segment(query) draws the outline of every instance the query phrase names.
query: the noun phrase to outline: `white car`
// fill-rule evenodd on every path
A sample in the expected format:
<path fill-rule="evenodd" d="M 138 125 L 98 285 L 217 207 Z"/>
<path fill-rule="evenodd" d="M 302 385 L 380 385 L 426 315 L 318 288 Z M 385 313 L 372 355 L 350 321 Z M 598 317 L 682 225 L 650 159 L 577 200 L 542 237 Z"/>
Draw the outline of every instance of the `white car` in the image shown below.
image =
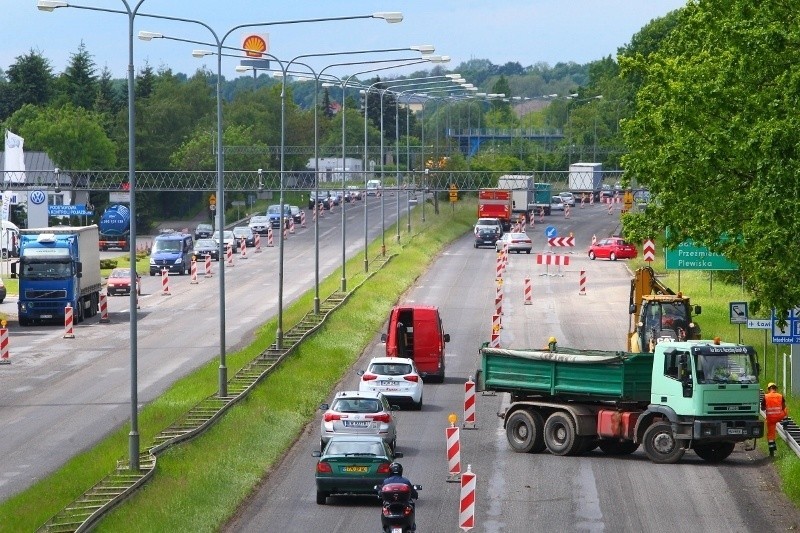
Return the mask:
<path fill-rule="evenodd" d="M 361 379 L 359 385 L 359 391 L 381 392 L 393 404 L 410 404 L 414 410 L 422 410 L 423 394 L 423 381 L 412 359 L 395 357 L 376 357 L 371 360 L 365 372 L 360 370 Z"/>
<path fill-rule="evenodd" d="M 564 209 L 564 202 L 561 196 L 553 196 L 551 200 L 551 211 L 563 211 Z"/>
<path fill-rule="evenodd" d="M 560 192 L 559 195 L 564 203 L 565 204 L 571 206 L 569 207 L 574 207 L 576 204 L 576 200 L 574 195 L 570 192 Z"/>
<path fill-rule="evenodd" d="M 261 235 L 265 235 L 269 232 L 270 224 L 269 217 L 262 215 L 256 215 L 251 217 L 248 225 L 253 233 L 257 233 Z"/>
<path fill-rule="evenodd" d="M 226 249 L 230 245 L 233 253 L 237 253 L 239 249 L 239 242 L 236 238 L 231 230 L 226 230 L 223 232 L 224 246 Z M 212 239 L 218 244 L 219 243 L 220 235 L 218 230 L 213 233 Z"/>

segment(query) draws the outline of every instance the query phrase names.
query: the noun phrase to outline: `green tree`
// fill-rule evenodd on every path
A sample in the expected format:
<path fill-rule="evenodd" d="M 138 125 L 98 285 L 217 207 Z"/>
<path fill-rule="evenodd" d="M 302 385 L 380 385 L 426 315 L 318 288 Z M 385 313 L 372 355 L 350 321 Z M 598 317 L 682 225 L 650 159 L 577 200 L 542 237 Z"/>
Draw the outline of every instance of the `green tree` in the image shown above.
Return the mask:
<path fill-rule="evenodd" d="M 320 110 L 322 114 L 325 118 L 330 119 L 334 116 L 329 92 L 328 87 L 324 87 L 322 100 L 320 104 Z"/>
<path fill-rule="evenodd" d="M 625 231 L 633 235 L 655 235 L 669 227 L 668 246 L 690 239 L 738 263 L 743 280 L 755 295 L 754 308 L 786 310 L 800 303 L 800 257 L 796 252 L 796 239 L 800 229 L 800 144 L 800 122 L 795 107 L 800 94 L 800 52 L 795 44 L 800 37 L 796 3 L 709 0 L 689 3 L 679 14 L 677 24 L 650 55 L 639 53 L 620 58 L 624 75 L 643 81 L 637 94 L 636 113 L 621 125 L 629 152 L 623 159 L 627 175 L 648 186 L 654 198 L 644 215 L 628 217 Z"/>
<path fill-rule="evenodd" d="M 49 61 L 37 51 L 31 50 L 28 54 L 16 57 L 15 63 L 9 66 L 6 72 L 7 84 L 0 85 L 0 120 L 4 120 L 26 104 L 41 105 L 47 104 L 52 98 L 54 78 Z"/>
<path fill-rule="evenodd" d="M 67 97 L 72 104 L 77 107 L 82 107 L 86 109 L 92 109 L 97 97 L 98 81 L 95 72 L 95 65 L 91 56 L 87 51 L 82 41 L 79 46 L 78 51 L 70 56 L 70 60 L 62 76 Z"/>

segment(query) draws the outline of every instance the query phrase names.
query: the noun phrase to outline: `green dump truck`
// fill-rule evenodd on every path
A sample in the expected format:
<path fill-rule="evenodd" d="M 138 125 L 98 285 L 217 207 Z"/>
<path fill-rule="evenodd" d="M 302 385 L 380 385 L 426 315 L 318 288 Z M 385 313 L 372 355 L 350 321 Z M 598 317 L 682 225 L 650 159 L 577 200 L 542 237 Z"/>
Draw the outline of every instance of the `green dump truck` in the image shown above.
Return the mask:
<path fill-rule="evenodd" d="M 598 448 L 610 455 L 631 454 L 642 444 L 648 457 L 655 463 L 677 463 L 689 448 L 707 462 L 720 462 L 731 454 L 736 443 L 763 436 L 763 423 L 759 418 L 759 368 L 755 351 L 749 346 L 713 341 L 662 341 L 651 354 L 571 349 L 557 346 L 553 340 L 546 350 L 519 350 L 481 347 L 480 368 L 477 373 L 477 391 L 510 393 L 510 406 L 501 414 L 508 442 L 514 451 L 539 453 L 546 449 L 555 455 L 576 455 Z"/>

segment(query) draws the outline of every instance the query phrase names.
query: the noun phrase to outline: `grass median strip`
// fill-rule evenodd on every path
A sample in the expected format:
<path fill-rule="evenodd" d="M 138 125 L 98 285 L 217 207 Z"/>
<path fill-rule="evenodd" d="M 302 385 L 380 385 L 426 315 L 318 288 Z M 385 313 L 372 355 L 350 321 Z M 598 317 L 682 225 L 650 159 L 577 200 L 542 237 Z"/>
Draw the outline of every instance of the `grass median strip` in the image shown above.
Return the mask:
<path fill-rule="evenodd" d="M 419 210 L 414 211 L 412 240 L 405 231 L 401 231 L 402 247 L 390 246 L 389 252 L 397 256 L 364 284 L 328 321 L 316 335 L 303 342 L 298 351 L 210 430 L 196 440 L 174 447 L 160 455 L 155 478 L 98 524 L 101 531 L 214 531 L 229 518 L 266 472 L 288 449 L 314 414 L 319 403 L 324 400 L 383 324 L 391 306 L 424 270 L 445 244 L 468 230 L 474 218 L 475 204 L 462 204 L 453 212 L 443 209 L 440 215 L 427 214 L 424 227 L 419 220 Z M 0 531 L 33 531 L 107 473 L 127 450 L 128 428 L 124 427 L 93 448 L 69 461 L 62 469 L 0 505 Z M 142 443 L 146 445 L 159 432 L 216 389 L 218 360 L 214 360 L 170 388 L 164 395 L 142 409 L 139 422 Z M 274 339 L 276 325 L 274 319 L 255 332 L 253 344 L 227 358 L 232 373 L 266 349 Z M 313 291 L 308 292 L 284 312 L 284 322 L 295 324 L 313 305 Z M 331 294 L 340 284 L 340 272 L 335 272 L 321 284 L 320 294 Z M 363 273 L 363 257 L 356 257 L 348 263 L 348 272 Z M 370 247 L 370 258 L 379 252 L 379 243 Z M 364 274 L 354 274 L 353 285 L 359 282 Z"/>

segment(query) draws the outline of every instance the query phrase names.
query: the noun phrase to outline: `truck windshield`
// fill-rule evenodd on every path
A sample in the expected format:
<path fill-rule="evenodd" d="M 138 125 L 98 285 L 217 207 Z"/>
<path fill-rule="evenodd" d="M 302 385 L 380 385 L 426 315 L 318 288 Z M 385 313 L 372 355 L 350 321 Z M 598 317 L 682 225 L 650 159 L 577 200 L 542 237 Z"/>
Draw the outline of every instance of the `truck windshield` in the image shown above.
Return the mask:
<path fill-rule="evenodd" d="M 749 353 L 721 353 L 717 354 L 701 353 L 696 353 L 694 362 L 697 370 L 697 379 L 699 384 L 730 383 L 757 383 L 757 379 L 754 362 L 753 355 Z"/>
<path fill-rule="evenodd" d="M 24 277 L 28 279 L 64 279 L 72 276 L 71 265 L 69 262 L 56 262 L 34 261 L 36 262 L 25 261 L 23 268 Z"/>

